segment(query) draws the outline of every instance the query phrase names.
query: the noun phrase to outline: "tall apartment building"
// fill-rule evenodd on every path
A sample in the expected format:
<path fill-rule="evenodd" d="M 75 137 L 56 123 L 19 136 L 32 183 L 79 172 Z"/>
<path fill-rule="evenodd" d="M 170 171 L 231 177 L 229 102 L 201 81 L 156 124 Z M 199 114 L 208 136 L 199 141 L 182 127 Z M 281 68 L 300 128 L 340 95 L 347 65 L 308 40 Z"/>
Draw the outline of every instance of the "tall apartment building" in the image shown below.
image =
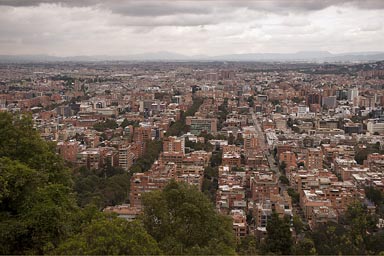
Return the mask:
<path fill-rule="evenodd" d="M 76 142 L 60 142 L 57 144 L 59 153 L 64 159 L 65 160 L 70 162 L 75 163 L 77 159 L 77 155 L 79 150 L 79 142 L 75 141 Z"/>
<path fill-rule="evenodd" d="M 316 104 L 321 105 L 322 101 L 322 97 L 320 93 L 311 93 L 313 94 L 308 94 L 306 99 L 307 105 L 308 106 L 313 105 L 311 104 Z"/>
<path fill-rule="evenodd" d="M 235 75 L 235 72 L 232 70 L 221 70 L 220 73 L 220 79 L 223 80 L 230 80 L 234 79 Z"/>
<path fill-rule="evenodd" d="M 185 138 L 181 137 L 180 138 L 173 136 L 172 137 L 168 137 L 163 140 L 163 150 L 164 152 L 173 153 L 182 153 L 184 156 L 185 152 Z"/>
<path fill-rule="evenodd" d="M 359 92 L 358 88 L 351 88 L 353 89 L 349 89 L 347 92 L 347 99 L 348 101 L 353 102 L 355 99 L 356 98 L 359 96 Z"/>
<path fill-rule="evenodd" d="M 233 230 L 237 239 L 239 240 L 247 235 L 247 228 L 246 215 L 244 211 L 243 210 L 235 209 L 233 210 L 231 210 L 230 214 L 232 218 L 233 228 Z"/>
<path fill-rule="evenodd" d="M 100 167 L 100 150 L 97 148 L 90 148 L 77 154 L 77 162 L 78 166 L 86 166 L 89 170 L 93 170 L 101 168 Z"/>
<path fill-rule="evenodd" d="M 323 97 L 322 100 L 322 106 L 327 107 L 329 109 L 331 109 L 336 108 L 337 104 L 337 100 L 336 96 L 329 96 L 327 97 Z"/>
<path fill-rule="evenodd" d="M 295 153 L 290 151 L 287 151 L 280 153 L 279 157 L 279 161 L 280 163 L 285 162 L 287 170 L 291 168 L 291 167 L 296 168 L 297 166 L 296 161 L 297 163 L 297 158 Z"/>
<path fill-rule="evenodd" d="M 323 153 L 321 149 L 317 148 L 310 148 L 308 149 L 307 149 L 305 161 L 305 165 L 308 170 L 317 169 L 321 170 L 323 167 Z"/>
<path fill-rule="evenodd" d="M 261 201 L 262 200 L 270 199 L 271 195 L 279 193 L 278 180 L 277 176 L 273 173 L 271 172 L 269 173 L 256 173 L 251 177 L 250 182 L 251 191 L 252 199 L 256 203 Z"/>
<path fill-rule="evenodd" d="M 118 149 L 119 155 L 118 157 L 119 161 L 119 166 L 126 171 L 128 171 L 130 167 L 131 167 L 133 163 L 135 158 L 135 154 L 132 152 L 131 147 L 130 145 L 122 144 L 121 146 L 120 144 Z"/>
<path fill-rule="evenodd" d="M 152 140 L 152 131 L 151 127 L 135 127 L 134 130 L 133 140 L 135 149 L 131 150 L 135 153 L 136 156 L 142 156 L 144 153 L 146 149 L 146 142 Z"/>
<path fill-rule="evenodd" d="M 245 130 L 243 134 L 244 144 L 244 149 L 245 151 L 252 150 L 256 149 L 258 145 L 258 141 L 257 134 L 255 132 L 247 130 Z"/>
<path fill-rule="evenodd" d="M 152 134 L 151 127 L 135 127 L 134 130 L 134 134 L 133 138 L 135 142 L 145 142 L 152 139 Z"/>

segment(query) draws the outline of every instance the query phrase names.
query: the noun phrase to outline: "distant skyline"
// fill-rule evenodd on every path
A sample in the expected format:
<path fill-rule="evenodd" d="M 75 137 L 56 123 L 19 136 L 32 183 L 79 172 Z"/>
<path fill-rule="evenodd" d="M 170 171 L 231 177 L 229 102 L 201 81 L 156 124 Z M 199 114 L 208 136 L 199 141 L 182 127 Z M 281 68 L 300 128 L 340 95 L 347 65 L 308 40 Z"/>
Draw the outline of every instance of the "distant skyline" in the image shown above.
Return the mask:
<path fill-rule="evenodd" d="M 384 1 L 380 0 L 332 0 L 254 0 L 245 1 L 239 0 L 215 1 L 197 0 L 193 1 L 183 0 L 159 0 L 155 1 L 137 0 L 112 0 L 108 1 L 96 0 L 0 0 L 0 55 L 32 55 L 43 54 L 57 56 L 79 56 L 106 55 L 115 56 L 167 51 L 190 56 L 199 55 L 213 56 L 217 55 L 251 53 L 291 53 L 303 51 L 328 51 L 334 53 L 378 51 L 384 51 Z"/>

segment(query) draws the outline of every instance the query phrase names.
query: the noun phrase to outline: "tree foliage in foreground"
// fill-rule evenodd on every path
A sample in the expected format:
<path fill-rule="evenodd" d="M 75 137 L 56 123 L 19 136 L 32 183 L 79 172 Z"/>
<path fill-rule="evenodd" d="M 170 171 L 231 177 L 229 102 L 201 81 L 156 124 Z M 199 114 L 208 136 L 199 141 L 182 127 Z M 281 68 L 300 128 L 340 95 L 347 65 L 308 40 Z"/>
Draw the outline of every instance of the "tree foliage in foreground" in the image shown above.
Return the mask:
<path fill-rule="evenodd" d="M 33 122 L 30 116 L 25 116 L 13 115 L 9 113 L 3 112 L 0 115 L 0 157 L 6 157 L 12 160 L 18 161 L 32 169 L 39 171 L 39 174 L 43 181 L 53 183 L 60 183 L 66 185 L 71 185 L 71 181 L 70 174 L 66 168 L 64 168 L 64 162 L 56 153 L 55 144 L 46 142 L 40 138 L 39 133 L 33 129 Z"/>
<path fill-rule="evenodd" d="M 63 162 L 55 153 L 53 145 L 47 143 L 41 139 L 33 127 L 31 118 L 23 116 L 14 116 L 8 113 L 0 113 L 0 242 L 0 254 L 42 254 L 57 246 L 64 238 L 72 233 L 76 227 L 76 216 L 79 211 L 70 187 L 71 183 L 69 172 L 64 167 Z"/>
<path fill-rule="evenodd" d="M 384 237 L 382 232 L 376 232 L 375 222 L 377 222 L 374 215 L 370 214 L 367 209 L 363 207 L 360 203 L 355 203 L 349 206 L 346 213 L 338 223 L 328 223 L 321 225 L 311 234 L 315 243 L 317 253 L 322 255 L 337 254 L 357 255 L 378 254 L 384 251 Z"/>
<path fill-rule="evenodd" d="M 93 219 L 91 223 L 83 227 L 80 233 L 70 238 L 59 246 L 59 247 L 54 254 L 75 255 L 156 255 L 161 253 L 156 241 L 146 232 L 141 223 L 137 221 L 133 222 L 129 222 L 125 220 L 117 218 L 106 218 L 103 216 Z"/>
<path fill-rule="evenodd" d="M 255 236 L 250 235 L 243 238 L 241 238 L 237 245 L 237 246 L 236 250 L 239 255 L 259 255 L 261 254 L 259 250 L 259 243 L 256 237 L 257 236 Z"/>
<path fill-rule="evenodd" d="M 54 146 L 41 139 L 39 135 L 33 128 L 32 121 L 30 117 L 12 115 L 8 113 L 0 113 L 0 255 L 27 254 L 56 254 L 60 253 L 69 254 L 156 254 L 160 253 L 155 241 L 143 228 L 141 224 L 128 222 L 110 217 L 107 218 L 94 207 L 79 208 L 76 203 L 69 172 L 64 166 L 62 160 L 55 152 Z M 121 179 L 114 170 L 105 170 L 105 173 L 100 173 L 99 178 L 105 177 L 106 183 L 111 179 L 112 184 L 118 184 Z M 114 193 L 115 188 L 111 186 L 105 193 Z"/>
<path fill-rule="evenodd" d="M 284 219 L 280 218 L 276 212 L 273 212 L 270 219 L 268 220 L 267 227 L 267 237 L 265 243 L 265 253 L 270 252 L 276 254 L 281 254 L 288 255 L 292 254 L 293 244 L 292 236 L 291 234 L 289 220 L 285 218 Z"/>
<path fill-rule="evenodd" d="M 149 234 L 155 238 L 163 252 L 174 255 L 183 254 L 235 254 L 234 248 L 235 246 L 231 220 L 227 217 L 223 216 L 216 212 L 208 198 L 202 193 L 195 188 L 173 181 L 167 185 L 163 191 L 155 191 L 144 195 L 143 198 L 144 209 L 143 220 L 144 225 Z"/>
<path fill-rule="evenodd" d="M 129 195 L 130 179 L 131 175 L 120 168 L 116 168 L 109 165 L 97 170 L 89 170 L 85 167 L 81 167 L 75 172 L 74 179 L 74 189 L 77 195 L 77 202 L 82 208 L 88 204 L 94 204 L 100 208 L 112 205 L 120 204 L 125 202 Z"/>

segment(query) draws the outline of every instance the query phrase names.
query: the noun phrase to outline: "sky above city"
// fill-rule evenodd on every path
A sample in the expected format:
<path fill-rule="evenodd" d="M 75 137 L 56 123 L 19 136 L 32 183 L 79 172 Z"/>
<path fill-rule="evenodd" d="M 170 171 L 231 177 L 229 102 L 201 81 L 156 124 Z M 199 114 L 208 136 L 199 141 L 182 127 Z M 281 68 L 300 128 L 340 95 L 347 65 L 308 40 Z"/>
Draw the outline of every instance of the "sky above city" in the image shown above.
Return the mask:
<path fill-rule="evenodd" d="M 72 1 L 26 0 L 0 0 L 0 54 L 20 55 L 25 54 L 45 54 L 57 56 L 100 55 L 125 55 L 166 51 L 189 55 L 206 55 L 211 56 L 229 54 L 252 53 L 291 53 L 301 51 L 329 51 L 333 53 L 377 51 L 384 51 L 384 0 L 378 0 L 301 0 L 257 0 L 249 1 L 237 0 L 219 1 L 197 0 L 193 1 L 181 0 L 159 0 L 155 1 L 137 0 L 76 0 Z"/>

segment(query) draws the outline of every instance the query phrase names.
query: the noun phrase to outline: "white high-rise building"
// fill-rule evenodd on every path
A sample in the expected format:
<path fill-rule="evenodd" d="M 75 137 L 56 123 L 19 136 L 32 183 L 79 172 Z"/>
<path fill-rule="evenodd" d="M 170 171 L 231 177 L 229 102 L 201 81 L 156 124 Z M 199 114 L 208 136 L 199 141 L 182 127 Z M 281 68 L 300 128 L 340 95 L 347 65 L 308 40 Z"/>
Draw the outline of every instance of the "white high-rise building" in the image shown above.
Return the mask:
<path fill-rule="evenodd" d="M 352 88 L 354 89 L 349 89 L 347 93 L 347 97 L 348 101 L 353 102 L 355 98 L 356 98 L 360 95 L 359 94 L 358 88 Z"/>

